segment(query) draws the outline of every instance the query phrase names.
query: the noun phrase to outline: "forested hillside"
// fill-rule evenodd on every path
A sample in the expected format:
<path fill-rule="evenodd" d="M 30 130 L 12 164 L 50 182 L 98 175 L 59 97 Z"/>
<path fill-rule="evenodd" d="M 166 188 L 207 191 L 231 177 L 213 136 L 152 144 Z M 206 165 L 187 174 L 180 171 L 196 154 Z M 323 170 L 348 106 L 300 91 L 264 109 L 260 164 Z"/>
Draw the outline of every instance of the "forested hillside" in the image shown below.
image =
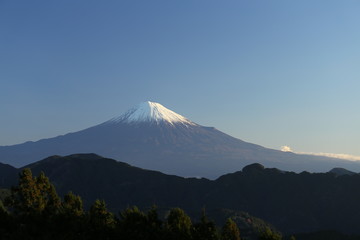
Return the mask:
<path fill-rule="evenodd" d="M 61 197 L 71 191 L 81 196 L 85 209 L 89 209 L 96 199 L 104 199 L 110 211 L 116 213 L 130 206 L 136 205 L 141 209 L 148 209 L 153 205 L 157 205 L 161 214 L 169 209 L 179 207 L 185 210 L 193 220 L 199 217 L 199 211 L 205 207 L 208 217 L 223 225 L 227 217 L 231 217 L 242 212 L 265 220 L 285 234 L 332 230 L 349 234 L 360 234 L 360 223 L 357 218 L 360 214 L 360 174 L 340 175 L 333 172 L 325 173 L 311 173 L 305 172 L 298 174 L 291 172 L 286 172 L 276 169 L 268 169 L 259 164 L 250 165 L 239 171 L 225 175 L 215 180 L 178 177 L 138 168 L 110 159 L 91 154 L 80 154 L 64 157 L 54 156 L 28 166 L 35 175 L 39 175 L 41 171 L 45 172 L 56 188 Z M 10 186 L 6 183 L 2 188 Z"/>
<path fill-rule="evenodd" d="M 0 200 L 0 239 L 68 239 L 113 239 L 136 240 L 159 240 L 163 239 L 196 240 L 240 240 L 240 231 L 235 221 L 230 218 L 223 224 L 222 228 L 217 227 L 213 221 L 209 220 L 204 209 L 199 220 L 195 223 L 181 208 L 173 208 L 169 210 L 164 218 L 159 217 L 158 212 L 155 206 L 144 212 L 135 207 L 128 207 L 117 215 L 109 211 L 104 200 L 95 200 L 87 211 L 84 210 L 81 197 L 70 192 L 61 199 L 58 195 L 54 186 L 42 172 L 37 177 L 33 176 L 31 170 L 27 168 L 21 172 L 18 186 L 13 187 L 4 201 L 4 206 Z M 242 239 L 280 239 L 282 235 L 266 226 L 251 233 L 247 232 Z M 249 215 L 246 219 L 252 219 Z"/>

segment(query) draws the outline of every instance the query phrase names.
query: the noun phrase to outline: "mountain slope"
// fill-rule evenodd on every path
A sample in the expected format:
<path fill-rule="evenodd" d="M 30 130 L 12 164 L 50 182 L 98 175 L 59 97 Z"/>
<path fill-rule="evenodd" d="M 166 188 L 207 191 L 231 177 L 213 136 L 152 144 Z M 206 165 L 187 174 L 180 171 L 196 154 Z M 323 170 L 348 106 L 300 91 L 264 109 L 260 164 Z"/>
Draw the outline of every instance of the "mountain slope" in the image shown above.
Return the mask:
<path fill-rule="evenodd" d="M 348 161 L 315 156 L 300 155 L 269 149 L 234 138 L 214 128 L 201 126 L 174 112 L 157 103 L 145 102 L 122 115 L 99 125 L 77 132 L 35 142 L 29 142 L 17 145 L 0 147 L 0 162 L 8 163 L 18 167 L 52 155 L 67 155 L 77 153 L 93 152 L 100 155 L 123 161 L 135 166 L 160 171 L 165 173 L 183 176 L 197 176 L 215 178 L 223 174 L 236 171 L 251 163 L 258 162 L 268 167 L 277 167 L 285 170 L 298 171 L 327 171 L 335 167 L 341 167 L 360 172 L 360 164 Z"/>
<path fill-rule="evenodd" d="M 180 177 L 168 175 L 159 172 L 142 169 L 120 162 L 93 154 L 77 154 L 64 157 L 57 156 L 53 156 L 29 165 L 25 168 L 31 168 L 34 174 L 38 175 L 41 171 L 45 172 L 56 188 L 61 195 L 66 194 L 70 190 L 77 194 L 81 195 L 85 201 L 85 206 L 89 206 L 98 198 L 105 199 L 109 205 L 115 212 L 128 206 L 134 205 L 141 206 L 148 206 L 152 204 L 156 204 L 163 207 L 184 206 L 193 205 L 201 209 L 201 197 L 207 190 L 206 185 L 211 181 L 204 179 L 200 180 L 194 179 L 185 179 Z"/>

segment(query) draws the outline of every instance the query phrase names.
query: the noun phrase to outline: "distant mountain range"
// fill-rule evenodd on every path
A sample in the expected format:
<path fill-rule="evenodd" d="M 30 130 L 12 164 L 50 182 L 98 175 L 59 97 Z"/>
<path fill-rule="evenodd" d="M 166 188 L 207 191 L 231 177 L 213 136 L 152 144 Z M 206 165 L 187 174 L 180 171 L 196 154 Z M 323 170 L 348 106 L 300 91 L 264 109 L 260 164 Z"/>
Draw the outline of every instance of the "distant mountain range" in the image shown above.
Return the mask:
<path fill-rule="evenodd" d="M 335 170 L 327 173 L 313 173 L 303 172 L 299 174 L 292 172 L 288 172 L 273 168 L 266 168 L 258 163 L 245 166 L 242 171 L 224 175 L 215 180 L 191 178 L 185 178 L 142 169 L 93 154 L 78 154 L 64 157 L 53 156 L 26 166 L 32 169 L 34 175 L 38 175 L 43 170 L 54 184 L 61 195 L 71 191 L 82 196 L 85 206 L 89 206 L 97 198 L 104 199 L 112 211 L 116 212 L 128 206 L 136 205 L 142 208 L 147 208 L 154 204 L 162 208 L 181 207 L 194 216 L 199 216 L 199 209 L 205 207 L 210 216 L 219 223 L 224 220 L 225 212 L 229 215 L 245 212 L 269 222 L 284 233 L 297 233 L 331 229 L 347 233 L 360 233 L 360 223 L 358 219 L 360 212 L 359 204 L 360 200 L 360 175 L 343 170 L 339 172 Z M 16 181 L 19 170 L 5 165 L 0 165 L 0 173 L 7 173 L 6 177 L 2 175 L 2 182 L 0 188 L 8 188 Z M 220 209 L 231 209 L 226 211 Z"/>
<path fill-rule="evenodd" d="M 248 143 L 230 136 L 214 128 L 199 125 L 157 103 L 145 102 L 131 109 L 124 114 L 101 124 L 84 130 L 52 138 L 10 146 L 0 146 L 0 162 L 20 167 L 52 155 L 65 155 L 90 152 L 122 161 L 138 167 L 160 171 L 169 174 L 188 177 L 192 176 L 205 177 L 213 179 L 221 175 L 239 170 L 249 164 L 257 162 L 269 167 L 275 167 L 285 170 L 300 172 L 304 170 L 314 172 L 325 172 L 335 167 L 346 168 L 356 172 L 360 172 L 360 163 L 331 158 L 307 155 L 302 155 L 265 148 L 255 144 Z"/>

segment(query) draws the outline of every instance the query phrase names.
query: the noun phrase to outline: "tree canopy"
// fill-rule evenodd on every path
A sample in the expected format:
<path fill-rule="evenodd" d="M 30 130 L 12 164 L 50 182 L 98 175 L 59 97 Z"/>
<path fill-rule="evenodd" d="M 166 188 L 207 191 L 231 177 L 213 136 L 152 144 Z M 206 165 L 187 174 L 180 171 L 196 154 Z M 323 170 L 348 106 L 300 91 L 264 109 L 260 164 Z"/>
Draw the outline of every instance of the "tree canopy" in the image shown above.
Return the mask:
<path fill-rule="evenodd" d="M 11 194 L 5 199 L 5 206 L 0 200 L 0 233 L 1 239 L 95 239 L 153 240 L 169 239 L 174 240 L 220 240 L 220 234 L 214 222 L 209 221 L 204 210 L 199 223 L 193 223 L 188 215 L 181 208 L 172 208 L 164 219 L 160 219 L 155 205 L 145 213 L 136 207 L 129 207 L 122 211 L 118 217 L 107 209 L 105 200 L 95 200 L 88 211 L 84 211 L 81 197 L 71 192 L 64 195 L 63 200 L 59 197 L 54 186 L 42 171 L 36 178 L 27 167 L 19 175 L 19 184 L 11 189 Z M 224 227 L 221 236 L 237 236 L 234 238 L 221 238 L 221 240 L 239 240 L 239 232 L 235 223 L 231 222 L 229 227 L 227 222 Z"/>

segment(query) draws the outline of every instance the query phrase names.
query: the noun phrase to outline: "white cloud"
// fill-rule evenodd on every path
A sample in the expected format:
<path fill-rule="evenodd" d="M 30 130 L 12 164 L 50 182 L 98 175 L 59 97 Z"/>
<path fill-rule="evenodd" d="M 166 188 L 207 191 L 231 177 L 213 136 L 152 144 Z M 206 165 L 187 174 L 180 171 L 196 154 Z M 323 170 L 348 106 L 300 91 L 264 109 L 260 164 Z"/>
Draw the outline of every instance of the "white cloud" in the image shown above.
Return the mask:
<path fill-rule="evenodd" d="M 323 152 L 317 153 L 312 153 L 300 152 L 296 152 L 299 154 L 305 154 L 310 155 L 323 156 L 327 157 L 343 159 L 347 160 L 356 161 L 360 161 L 360 156 L 351 155 L 347 154 L 343 154 L 329 153 L 321 153 Z"/>
<path fill-rule="evenodd" d="M 285 145 L 280 148 L 281 151 L 286 152 L 293 152 L 297 154 L 313 155 L 317 156 L 321 156 L 333 158 L 343 159 L 353 161 L 360 161 L 360 156 L 358 156 L 347 154 L 328 153 L 318 152 L 320 153 L 308 152 L 299 152 L 293 151 L 290 147 Z"/>
<path fill-rule="evenodd" d="M 288 146 L 282 146 L 281 149 L 281 151 L 286 152 L 293 152 L 291 148 Z"/>

